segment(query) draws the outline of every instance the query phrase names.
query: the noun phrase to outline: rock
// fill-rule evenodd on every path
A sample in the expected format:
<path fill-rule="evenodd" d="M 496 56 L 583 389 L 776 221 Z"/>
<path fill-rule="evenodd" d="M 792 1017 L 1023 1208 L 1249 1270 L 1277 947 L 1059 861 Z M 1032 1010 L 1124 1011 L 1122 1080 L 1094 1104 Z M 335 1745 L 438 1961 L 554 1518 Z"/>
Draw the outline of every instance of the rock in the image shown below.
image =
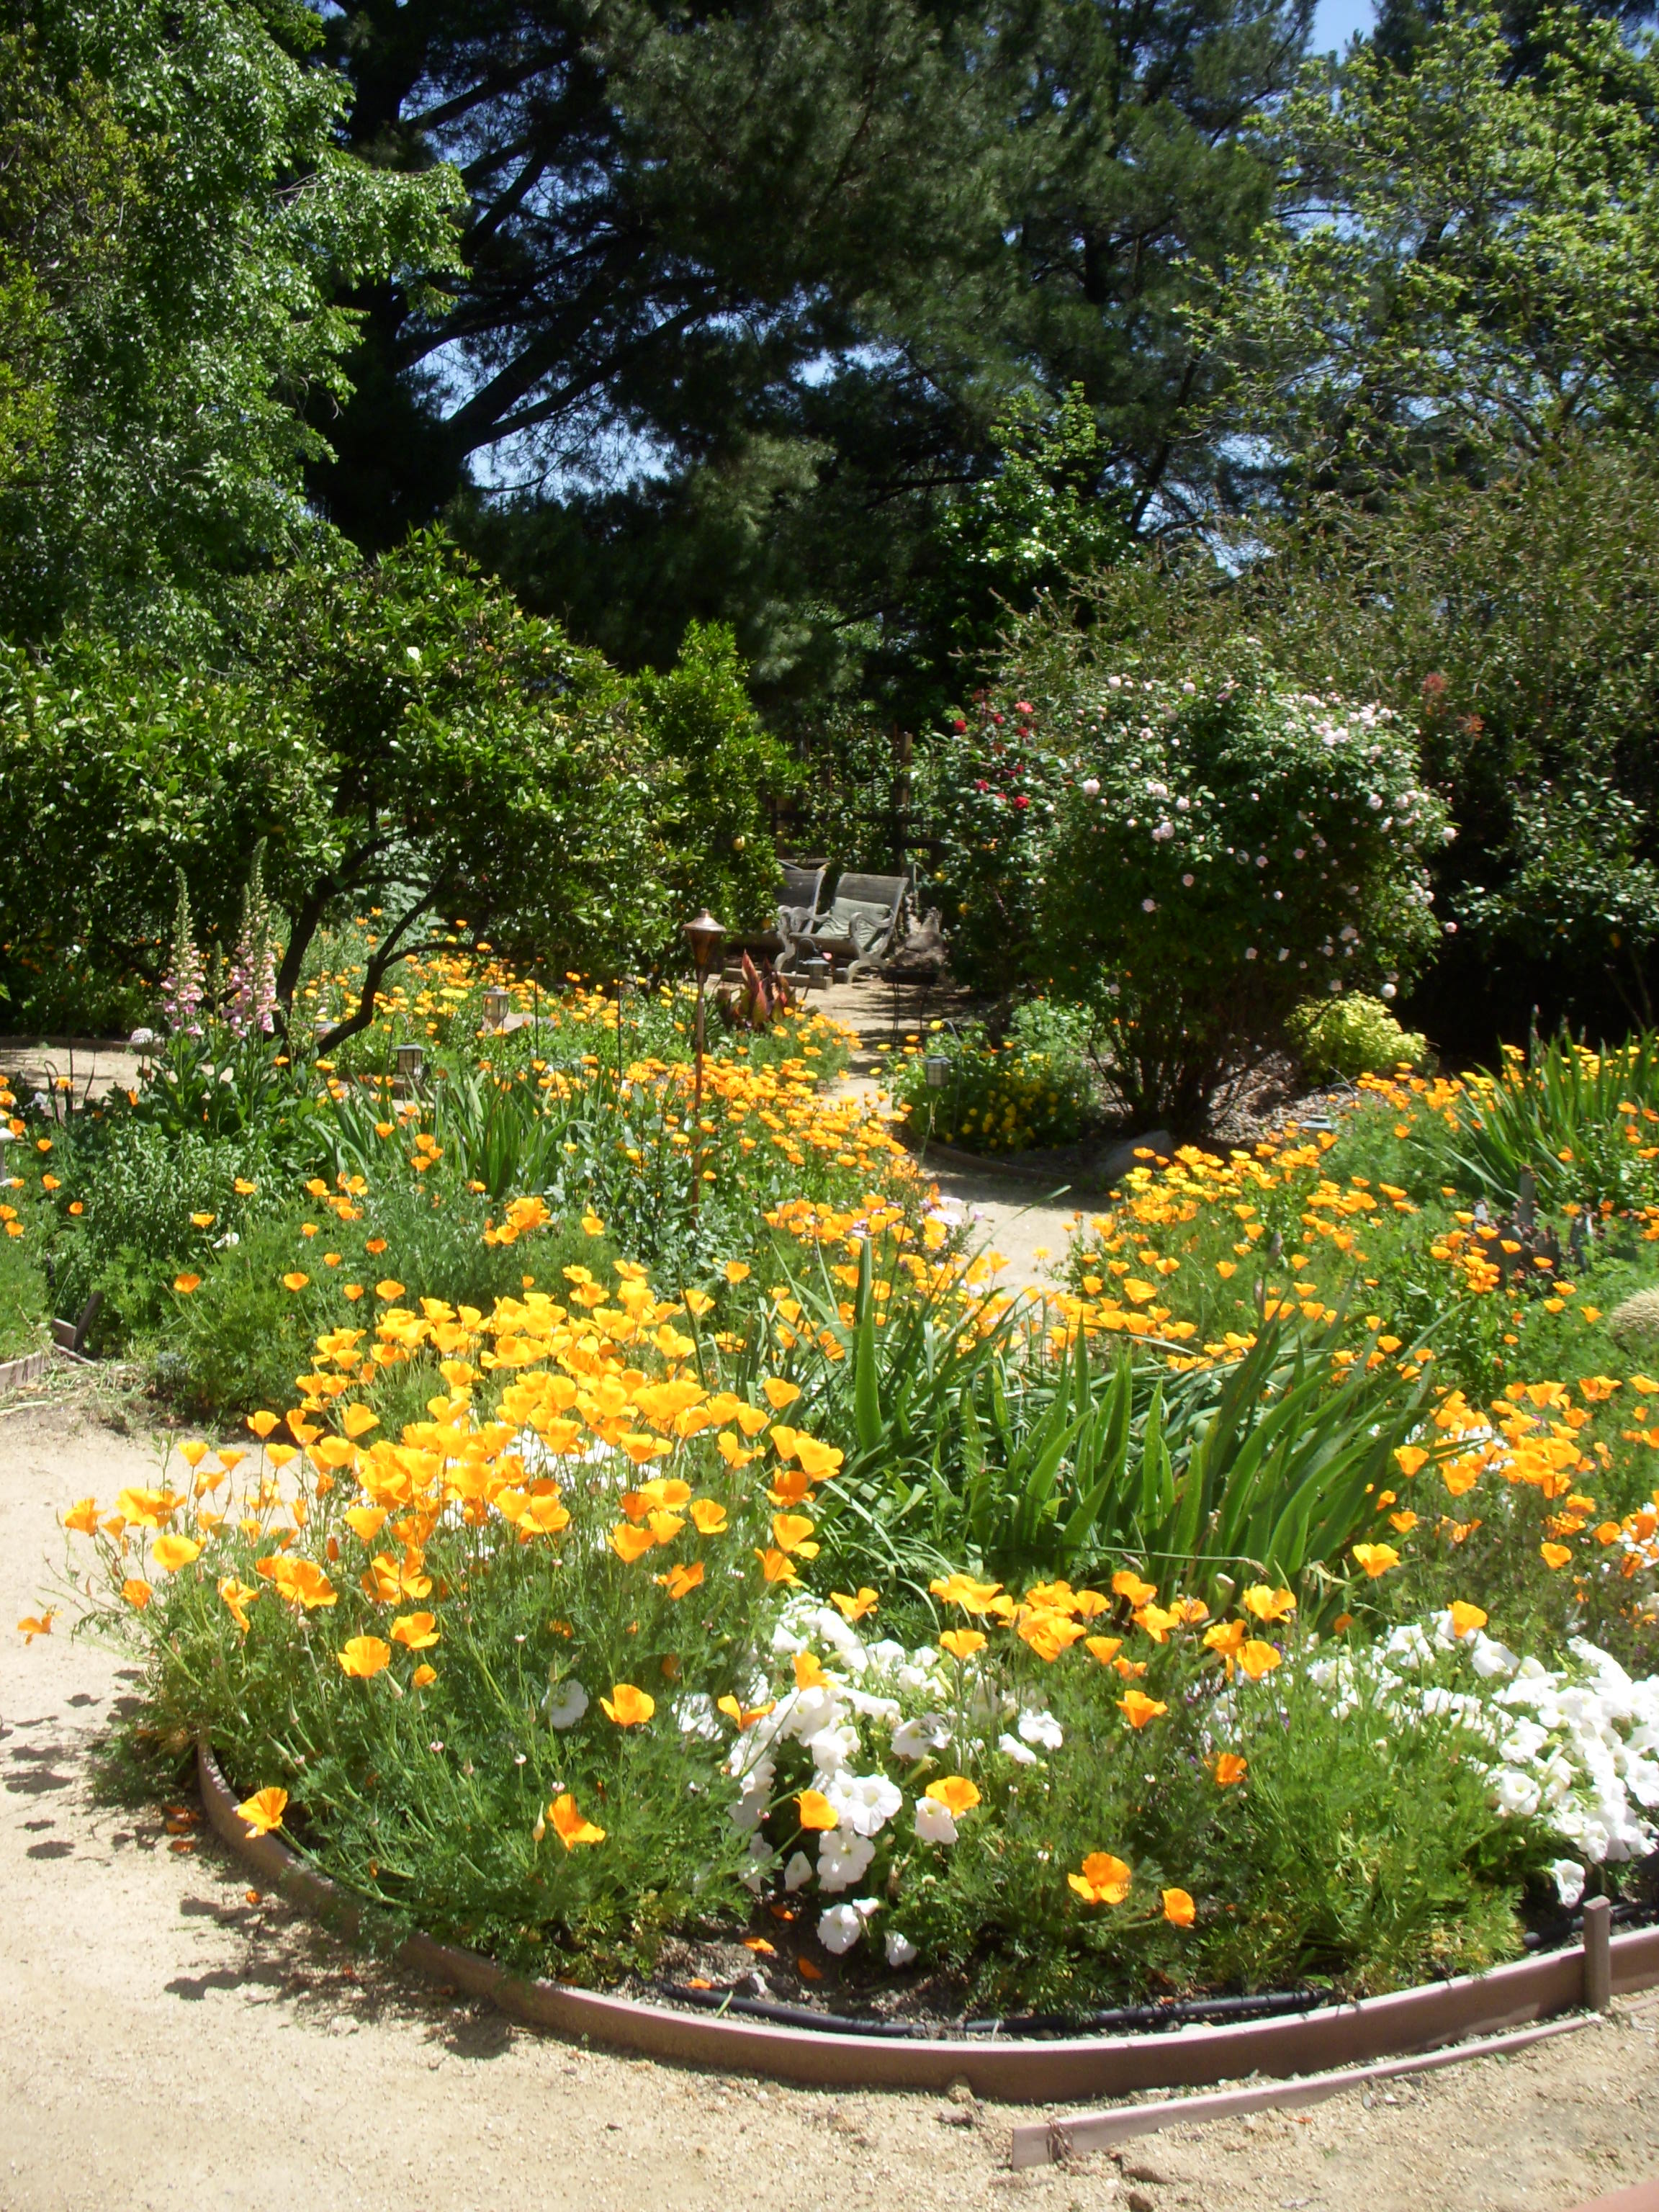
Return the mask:
<path fill-rule="evenodd" d="M 944 2105 L 938 2108 L 936 2118 L 940 2124 L 970 2128 L 977 2124 L 978 2117 L 977 2109 L 970 2106 Z"/>
<path fill-rule="evenodd" d="M 976 2106 L 978 2101 L 975 2092 L 965 2078 L 958 2077 L 947 2087 L 945 2095 L 952 2104 L 960 2105 Z"/>
<path fill-rule="evenodd" d="M 1156 2202 L 1145 2188 L 1134 2187 L 1127 2192 L 1124 2201 L 1128 2212 L 1158 2212 Z"/>
<path fill-rule="evenodd" d="M 1121 2167 L 1124 2177 L 1130 2181 L 1148 2183 L 1156 2185 L 1167 2185 L 1173 2177 L 1143 2158 L 1139 2160 L 1126 2160 Z"/>

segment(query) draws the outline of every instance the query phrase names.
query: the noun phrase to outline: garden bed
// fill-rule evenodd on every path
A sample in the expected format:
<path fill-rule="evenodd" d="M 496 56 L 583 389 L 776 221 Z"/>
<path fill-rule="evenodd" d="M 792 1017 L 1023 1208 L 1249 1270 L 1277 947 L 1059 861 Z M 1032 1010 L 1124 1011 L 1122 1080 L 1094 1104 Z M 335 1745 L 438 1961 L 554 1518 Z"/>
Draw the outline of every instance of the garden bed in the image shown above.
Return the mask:
<path fill-rule="evenodd" d="M 1474 1977 L 1284 2019 L 1229 2027 L 1184 2026 L 1171 2034 L 1016 2040 L 1002 2036 L 963 2037 L 942 2027 L 889 2040 L 848 2021 L 829 2033 L 803 2019 L 787 2025 L 702 2014 L 513 1975 L 477 1954 L 418 1934 L 403 1938 L 395 1953 L 400 1963 L 448 1988 L 486 1999 L 524 2022 L 638 2053 L 809 2085 L 943 2090 L 963 2080 L 978 2094 L 1015 2102 L 1050 2102 L 1212 2083 L 1256 2075 L 1290 2076 L 1434 2047 L 1555 2015 L 1587 2002 L 1584 1954 L 1578 1946 Z M 251 1836 L 210 1749 L 204 1743 L 197 1764 L 203 1797 L 214 1830 L 255 1872 L 346 1938 L 362 1932 L 356 1905 L 271 1835 Z M 1659 1984 L 1659 1931 L 1642 1929 L 1612 1938 L 1609 1989 L 1619 1995 Z"/>

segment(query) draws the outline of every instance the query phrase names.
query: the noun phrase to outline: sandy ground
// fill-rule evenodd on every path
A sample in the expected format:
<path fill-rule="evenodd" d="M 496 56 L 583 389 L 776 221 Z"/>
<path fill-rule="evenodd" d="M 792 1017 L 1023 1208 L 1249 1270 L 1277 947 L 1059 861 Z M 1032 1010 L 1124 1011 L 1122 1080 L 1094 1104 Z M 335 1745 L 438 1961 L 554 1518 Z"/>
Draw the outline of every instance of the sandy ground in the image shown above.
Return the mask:
<path fill-rule="evenodd" d="M 0 2212 L 264 2203 L 430 2204 L 453 2212 L 572 2201 L 591 2212 L 766 2204 L 778 2212 L 1028 2205 L 1036 2212 L 1232 2212 L 1241 2205 L 1321 2212 L 1557 2212 L 1659 2171 L 1659 1996 L 1531 2053 L 1342 2098 L 1296 2118 L 1267 2115 L 1145 2139 L 1113 2157 L 1015 2176 L 1006 2167 L 1012 2107 L 955 2106 L 931 2096 L 822 2094 L 719 2078 L 568 2046 L 443 1996 L 327 1940 L 279 1903 L 249 1896 L 245 1872 L 200 1833 L 169 1836 L 164 1807 L 138 1812 L 96 1802 L 89 1753 L 133 1680 L 119 1656 L 55 1633 L 27 1647 L 10 1625 L 37 1607 L 64 1547 L 55 1517 L 75 1498 L 145 1478 L 154 1462 L 141 1439 L 116 1431 L 81 1378 L 64 1376 L 41 1402 L 0 1407 Z"/>
<path fill-rule="evenodd" d="M 953 1212 L 970 1223 L 972 1243 L 1001 1256 L 996 1279 L 1006 1286 L 1046 1284 L 1057 1273 L 1079 1216 L 1076 1200 L 1050 1194 L 1037 1185 L 993 1173 L 979 1176 L 931 1166 L 927 1171 Z M 847 1024 L 861 1040 L 849 1073 L 837 1087 L 842 1093 L 875 1098 L 882 1062 L 878 1045 L 896 1046 L 926 1035 L 926 1020 L 948 1006 L 945 998 L 907 987 L 896 995 L 890 987 L 872 978 L 811 992 L 807 1003 Z"/>

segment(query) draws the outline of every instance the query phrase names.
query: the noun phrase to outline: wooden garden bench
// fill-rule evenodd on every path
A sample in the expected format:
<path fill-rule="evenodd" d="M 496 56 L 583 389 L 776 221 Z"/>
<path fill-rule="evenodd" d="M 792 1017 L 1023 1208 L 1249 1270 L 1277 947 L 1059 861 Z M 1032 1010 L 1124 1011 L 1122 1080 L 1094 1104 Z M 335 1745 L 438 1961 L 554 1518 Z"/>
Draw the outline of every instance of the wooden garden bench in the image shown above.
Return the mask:
<path fill-rule="evenodd" d="M 849 980 L 878 968 L 893 947 L 910 887 L 908 876 L 879 876 L 848 872 L 842 874 L 829 910 L 792 939 L 787 956 L 792 963 L 799 955 L 825 957 Z"/>

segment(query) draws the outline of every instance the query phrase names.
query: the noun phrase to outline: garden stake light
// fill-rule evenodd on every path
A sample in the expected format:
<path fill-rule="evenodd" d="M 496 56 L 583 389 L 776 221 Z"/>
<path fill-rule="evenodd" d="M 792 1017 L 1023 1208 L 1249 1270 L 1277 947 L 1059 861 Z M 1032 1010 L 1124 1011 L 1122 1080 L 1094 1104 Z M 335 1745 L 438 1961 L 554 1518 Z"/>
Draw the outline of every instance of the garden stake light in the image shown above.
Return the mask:
<path fill-rule="evenodd" d="M 487 989 L 483 995 L 483 1018 L 485 1029 L 498 1033 L 502 1030 L 511 1006 L 510 994 L 505 989 L 496 987 Z"/>
<path fill-rule="evenodd" d="M 691 950 L 696 977 L 696 1002 L 695 1024 L 695 1066 L 691 1162 L 692 1179 L 690 1209 L 694 1223 L 697 1216 L 700 1196 L 702 1144 L 702 1112 L 705 1032 L 705 988 L 708 973 L 719 957 L 726 933 L 724 927 L 705 908 L 683 928 Z"/>

